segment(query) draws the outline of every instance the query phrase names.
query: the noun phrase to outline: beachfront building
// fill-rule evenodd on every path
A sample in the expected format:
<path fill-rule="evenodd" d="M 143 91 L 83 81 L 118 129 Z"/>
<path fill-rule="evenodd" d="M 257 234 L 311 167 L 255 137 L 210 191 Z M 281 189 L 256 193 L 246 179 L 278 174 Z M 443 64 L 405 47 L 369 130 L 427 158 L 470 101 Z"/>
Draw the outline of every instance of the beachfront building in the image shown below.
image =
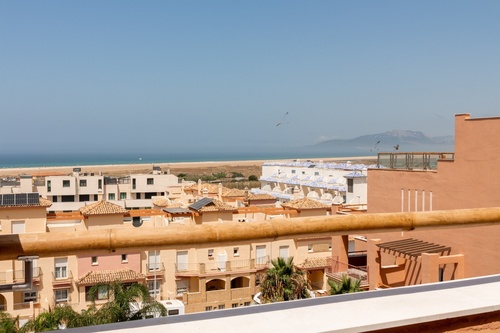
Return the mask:
<path fill-rule="evenodd" d="M 262 167 L 262 175 L 260 178 L 261 185 L 260 189 L 252 189 L 252 193 L 257 194 L 268 194 L 273 196 L 283 202 L 305 197 L 316 200 L 328 205 L 351 204 L 366 209 L 367 201 L 367 184 L 366 179 L 368 167 L 372 168 L 377 166 L 368 166 L 361 164 L 353 164 L 349 161 L 345 163 L 327 163 L 322 161 L 316 162 L 309 160 L 305 161 L 297 160 L 291 161 L 283 161 L 265 162 Z"/>
<path fill-rule="evenodd" d="M 154 166 L 151 172 L 147 174 L 133 174 L 121 177 L 112 177 L 92 172 L 86 172 L 79 168 L 73 168 L 72 174 L 66 175 L 48 175 L 35 177 L 21 174 L 19 184 L 13 184 L 1 188 L 1 193 L 23 193 L 36 192 L 52 202 L 50 212 L 77 212 L 82 206 L 102 200 L 106 200 L 128 209 L 153 208 L 152 200 L 156 197 L 167 197 L 172 200 L 180 199 L 183 186 L 189 186 L 192 182 L 184 182 L 176 176 L 169 173 L 163 173 L 160 167 Z"/>
<path fill-rule="evenodd" d="M 379 154 L 379 163 L 384 164 L 385 168 L 368 169 L 368 196 L 370 213 L 403 212 L 416 212 L 471 208 L 500 207 L 500 174 L 498 170 L 500 158 L 500 117 L 471 118 L 469 114 L 456 114 L 455 119 L 455 153 L 444 152 L 428 153 L 410 153 L 399 152 Z M 496 226 L 463 229 L 456 228 L 422 231 L 409 231 L 368 235 L 369 239 L 374 239 L 372 249 L 381 262 L 382 267 L 372 262 L 380 271 L 381 283 L 388 285 L 405 285 L 419 283 L 422 278 L 420 267 L 430 260 L 434 268 L 431 274 L 432 281 L 453 279 L 458 273 L 466 277 L 473 277 L 500 273 L 500 255 L 496 249 L 500 236 L 500 227 Z M 436 253 L 429 258 L 418 257 L 418 249 L 425 249 L 426 242 L 429 249 L 434 249 Z M 416 254 L 409 253 L 412 246 Z"/>
<path fill-rule="evenodd" d="M 248 306 L 254 302 L 254 296 L 258 294 L 261 274 L 269 267 L 271 258 L 293 256 L 295 263 L 308 271 L 317 296 L 324 294 L 327 287 L 326 275 L 328 259 L 332 257 L 331 243 L 327 237 L 311 239 L 284 239 L 266 242 L 237 242 L 227 245 L 213 244 L 198 248 L 180 245 L 175 248 L 126 251 L 115 253 L 95 251 L 91 247 L 85 252 L 75 255 L 38 258 L 34 264 L 34 284 L 32 289 L 27 291 L 6 291 L 0 293 L 0 308 L 15 316 L 19 315 L 23 322 L 59 304 L 68 304 L 78 311 L 85 309 L 91 304 L 87 294 L 90 288 L 97 284 L 119 280 L 125 283 L 136 282 L 146 284 L 151 294 L 156 300 L 182 302 L 185 313 Z M 2 235 L 29 233 L 67 233 L 101 230 L 129 230 L 131 235 L 138 229 L 148 229 L 189 230 L 200 224 L 219 223 L 252 223 L 245 219 L 235 222 L 238 213 L 235 207 L 213 198 L 204 197 L 185 207 L 176 207 L 172 201 L 159 198 L 154 199 L 157 209 L 128 210 L 110 201 L 102 200 L 82 206 L 78 212 L 47 214 L 47 208 L 51 203 L 34 192 L 30 197 L 33 203 L 21 204 L 28 201 L 27 194 L 3 194 L 0 201 L 0 229 Z M 0 261 L 0 284 L 10 284 L 19 282 L 24 278 L 22 261 Z M 327 214 L 327 210 L 314 207 L 307 216 Z M 97 305 L 107 301 L 107 294 L 104 289 L 97 297 Z M 294 209 L 290 207 L 286 209 L 291 215 Z"/>

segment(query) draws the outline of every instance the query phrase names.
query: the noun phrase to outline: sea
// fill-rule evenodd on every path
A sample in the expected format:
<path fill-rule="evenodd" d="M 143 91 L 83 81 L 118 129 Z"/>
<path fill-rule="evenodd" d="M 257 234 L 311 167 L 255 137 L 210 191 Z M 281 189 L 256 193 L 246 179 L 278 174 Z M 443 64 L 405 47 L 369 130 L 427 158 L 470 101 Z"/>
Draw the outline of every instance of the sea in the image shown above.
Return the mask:
<path fill-rule="evenodd" d="M 0 153 L 0 168 L 20 168 L 43 167 L 68 166 L 110 165 L 131 164 L 142 164 L 191 162 L 228 161 L 267 160 L 300 159 L 318 159 L 337 158 L 353 156 L 373 156 L 373 154 L 358 152 L 337 152 L 333 153 L 326 151 L 286 150 L 261 152 L 257 151 L 249 152 L 229 152 L 225 151 L 213 152 L 173 152 L 139 153 L 135 152 L 127 153 L 52 153 L 48 154 L 32 153 L 10 153 L 4 154 Z"/>

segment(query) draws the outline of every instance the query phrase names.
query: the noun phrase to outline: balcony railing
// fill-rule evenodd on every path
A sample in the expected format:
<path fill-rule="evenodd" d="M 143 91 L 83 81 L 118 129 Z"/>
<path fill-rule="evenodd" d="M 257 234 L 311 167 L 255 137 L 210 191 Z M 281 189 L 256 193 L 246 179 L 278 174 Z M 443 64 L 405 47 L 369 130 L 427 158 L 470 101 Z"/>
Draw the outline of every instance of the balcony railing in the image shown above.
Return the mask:
<path fill-rule="evenodd" d="M 269 256 L 264 257 L 255 259 L 248 259 L 228 261 L 213 261 L 206 263 L 195 263 L 175 264 L 176 272 L 177 275 L 189 275 L 208 274 L 212 274 L 222 272 L 230 272 L 250 270 L 259 269 L 263 269 L 268 267 L 269 261 Z"/>
<path fill-rule="evenodd" d="M 24 282 L 25 276 L 24 269 L 22 270 L 15 270 L 13 273 L 13 278 L 16 283 L 23 282 Z M 33 267 L 33 282 L 39 282 L 41 277 L 42 271 L 40 267 Z M 2 280 L 2 275 L 0 275 L 0 283 Z M 5 272 L 3 277 L 4 279 L 5 277 Z"/>
<path fill-rule="evenodd" d="M 351 278 L 357 279 L 361 281 L 361 287 L 365 287 L 369 285 L 368 266 L 355 266 L 344 263 L 334 259 L 332 259 L 332 264 L 326 271 L 326 276 L 331 279 L 338 282 L 342 281 L 343 274 Z"/>
<path fill-rule="evenodd" d="M 71 283 L 73 280 L 73 276 L 71 270 L 69 270 L 66 275 L 62 274 L 60 276 L 56 276 L 55 272 L 52 272 L 52 278 L 53 276 L 52 285 L 55 286 L 64 285 L 71 284 Z"/>
<path fill-rule="evenodd" d="M 391 169 L 418 170 L 436 170 L 438 160 L 454 160 L 454 153 L 446 152 L 411 152 L 409 153 L 378 153 L 378 159 L 377 164 L 379 167 L 383 167 Z"/>
<path fill-rule="evenodd" d="M 154 276 L 155 274 L 160 276 L 164 275 L 165 271 L 165 267 L 163 262 L 161 262 L 156 264 L 147 264 L 146 267 L 147 272 L 147 277 L 150 278 Z"/>

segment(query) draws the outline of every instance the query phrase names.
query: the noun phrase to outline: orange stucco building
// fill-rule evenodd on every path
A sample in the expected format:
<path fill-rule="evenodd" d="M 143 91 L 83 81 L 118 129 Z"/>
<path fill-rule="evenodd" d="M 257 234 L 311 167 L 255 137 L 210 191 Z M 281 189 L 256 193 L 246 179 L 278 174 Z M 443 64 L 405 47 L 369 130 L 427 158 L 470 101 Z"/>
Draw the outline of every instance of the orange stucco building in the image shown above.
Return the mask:
<path fill-rule="evenodd" d="M 500 185 L 500 117 L 478 118 L 471 118 L 469 114 L 457 114 L 455 118 L 455 152 L 451 154 L 440 154 L 435 167 L 429 168 L 389 168 L 368 169 L 368 213 L 405 212 L 413 212 L 491 207 L 500 207 L 499 189 Z M 456 229 L 419 231 L 411 231 L 365 235 L 370 239 L 380 239 L 364 245 L 373 253 L 371 264 L 380 259 L 379 285 L 405 285 L 467 277 L 472 277 L 500 273 L 500 255 L 497 250 L 500 239 L 500 228 L 496 226 Z M 393 241 L 406 240 L 410 238 L 446 248 L 444 252 L 437 252 L 430 259 L 426 255 L 415 257 L 401 251 L 401 244 Z M 411 155 L 416 153 L 407 153 L 406 160 L 411 160 Z M 377 243 L 388 243 L 386 247 L 375 245 Z M 429 270 L 429 264 L 437 269 Z M 391 244 L 400 248 L 389 248 Z M 399 153 L 398 158 L 405 158 Z"/>

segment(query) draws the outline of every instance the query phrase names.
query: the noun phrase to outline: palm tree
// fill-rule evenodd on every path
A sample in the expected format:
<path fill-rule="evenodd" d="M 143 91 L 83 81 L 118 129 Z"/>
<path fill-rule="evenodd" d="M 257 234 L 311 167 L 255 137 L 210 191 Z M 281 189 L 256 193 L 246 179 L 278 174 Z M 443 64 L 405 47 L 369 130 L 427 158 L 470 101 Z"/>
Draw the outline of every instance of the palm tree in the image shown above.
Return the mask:
<path fill-rule="evenodd" d="M 94 306 L 98 291 L 103 288 L 107 288 L 109 301 L 101 306 L 98 310 L 94 310 L 93 317 L 97 324 L 111 323 L 118 322 L 141 319 L 151 316 L 165 316 L 167 311 L 165 307 L 160 303 L 152 299 L 146 286 L 138 283 L 134 283 L 125 285 L 119 281 L 115 281 L 107 284 L 98 284 L 91 287 L 88 293 L 88 295 Z"/>
<path fill-rule="evenodd" d="M 279 257 L 277 259 L 271 261 L 273 268 L 268 269 L 261 284 L 261 298 L 264 303 L 271 302 L 287 301 L 290 300 L 308 298 L 310 297 L 308 292 L 309 284 L 304 272 L 293 265 L 293 256 L 286 259 Z"/>
<path fill-rule="evenodd" d="M 16 333 L 20 330 L 18 330 L 19 321 L 19 317 L 15 317 L 15 318 L 12 317 L 7 313 L 3 311 L 0 311 L 0 332 L 3 333 Z"/>
<path fill-rule="evenodd" d="M 23 331 L 30 331 L 41 332 L 55 330 L 65 327 L 68 328 L 78 327 L 82 325 L 76 325 L 79 314 L 73 310 L 71 306 L 67 305 L 61 305 L 53 308 L 46 312 L 40 314 L 33 320 L 28 321 L 23 327 Z"/>
<path fill-rule="evenodd" d="M 361 287 L 360 286 L 361 280 L 349 277 L 348 275 L 344 274 L 342 276 L 342 281 L 338 282 L 329 279 L 327 283 L 331 286 L 330 293 L 332 295 L 336 295 L 340 294 L 353 293 L 357 292 L 362 291 Z"/>

